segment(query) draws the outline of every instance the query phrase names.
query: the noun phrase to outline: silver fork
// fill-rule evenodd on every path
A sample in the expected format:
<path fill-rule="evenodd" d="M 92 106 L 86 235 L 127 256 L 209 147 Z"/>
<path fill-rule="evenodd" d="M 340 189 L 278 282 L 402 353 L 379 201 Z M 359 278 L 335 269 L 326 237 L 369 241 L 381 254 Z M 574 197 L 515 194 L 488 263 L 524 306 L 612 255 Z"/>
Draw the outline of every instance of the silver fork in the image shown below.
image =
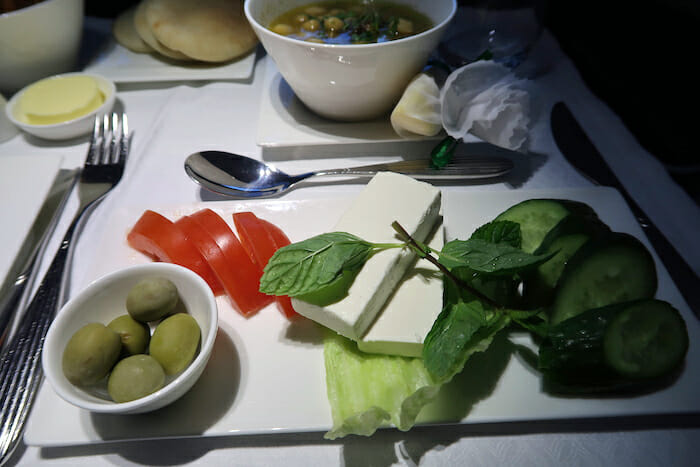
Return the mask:
<path fill-rule="evenodd" d="M 120 116 L 114 113 L 110 116 L 106 115 L 95 119 L 94 129 L 85 163 L 81 170 L 78 186 L 79 208 L 63 239 L 53 260 L 33 299 L 28 306 L 14 335 L 0 357 L 0 460 L 1 465 L 10 457 L 22 434 L 25 422 L 43 375 L 40 364 L 41 349 L 50 324 L 62 303 L 68 276 L 65 272 L 72 256 L 72 241 L 91 211 L 119 181 L 122 176 L 129 147 L 129 133 L 126 113 Z"/>

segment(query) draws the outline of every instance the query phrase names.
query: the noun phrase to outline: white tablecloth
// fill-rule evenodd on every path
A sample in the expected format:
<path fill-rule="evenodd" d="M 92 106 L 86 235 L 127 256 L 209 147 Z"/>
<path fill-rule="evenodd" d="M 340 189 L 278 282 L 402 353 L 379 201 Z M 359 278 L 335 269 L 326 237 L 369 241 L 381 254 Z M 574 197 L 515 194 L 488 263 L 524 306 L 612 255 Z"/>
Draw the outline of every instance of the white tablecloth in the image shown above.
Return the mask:
<path fill-rule="evenodd" d="M 515 424 L 439 427 L 419 427 L 407 433 L 384 429 L 368 439 L 352 437 L 334 442 L 324 441 L 320 433 L 229 437 L 106 444 L 58 448 L 19 447 L 11 462 L 23 465 L 307 465 L 521 465 L 525 466 L 572 465 L 694 465 L 693 452 L 700 440 L 697 419 L 688 428 L 647 423 L 637 427 L 631 422 L 611 426 L 598 423 Z M 348 156 L 349 145 L 330 146 L 325 157 L 304 158 L 300 149 L 264 151 L 256 145 L 259 110 L 268 58 L 264 57 L 257 63 L 252 80 L 244 82 L 188 82 L 119 84 L 117 105 L 127 110 L 134 135 L 131 154 L 124 180 L 95 213 L 80 239 L 72 273 L 72 293 L 85 285 L 86 245 L 99 234 L 102 220 L 115 203 L 137 209 L 220 198 L 202 192 L 185 174 L 182 163 L 189 153 L 204 149 L 220 149 L 270 160 L 283 170 L 293 172 L 383 160 L 370 154 L 388 150 L 386 145 L 362 145 L 363 156 Z M 531 155 L 524 156 L 518 173 L 499 184 L 477 186 L 479 190 L 589 186 L 589 182 L 570 168 L 556 147 L 549 128 L 549 111 L 554 101 L 565 101 L 634 198 L 689 261 L 695 270 L 700 272 L 700 250 L 696 246 L 700 217 L 697 205 L 666 174 L 661 164 L 641 147 L 620 119 L 586 88 L 573 63 L 563 54 L 550 34 L 545 34 L 527 64 L 537 85 Z M 63 156 L 65 168 L 81 166 L 87 147 L 86 138 L 54 144 L 21 134 L 0 145 L 0 155 L 42 153 Z M 301 199 L 315 196 L 322 186 L 298 189 L 285 196 Z M 71 216 L 72 200 L 52 244 L 54 249 Z M 360 191 L 361 184 L 333 185 L 334 190 Z M 472 185 L 446 189 L 471 190 Z"/>

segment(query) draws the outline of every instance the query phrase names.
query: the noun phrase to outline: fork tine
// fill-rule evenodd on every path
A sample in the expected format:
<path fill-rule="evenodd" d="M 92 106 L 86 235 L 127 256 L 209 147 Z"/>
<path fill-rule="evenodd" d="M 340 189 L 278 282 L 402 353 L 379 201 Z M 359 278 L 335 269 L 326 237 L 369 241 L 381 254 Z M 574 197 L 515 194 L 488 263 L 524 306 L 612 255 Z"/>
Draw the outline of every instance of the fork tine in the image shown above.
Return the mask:
<path fill-rule="evenodd" d="M 100 128 L 101 130 L 100 120 L 101 120 L 99 115 L 95 116 L 93 130 L 89 145 L 88 153 L 86 159 L 86 164 L 93 164 L 98 162 L 99 148 Z"/>
<path fill-rule="evenodd" d="M 114 112 L 96 117 L 86 160 L 86 164 L 91 165 L 114 164 L 124 164 L 129 148 L 129 135 L 128 122 L 126 113 L 121 114 Z"/>
<path fill-rule="evenodd" d="M 118 156 L 117 152 L 118 150 L 118 145 L 120 138 L 120 123 L 118 114 L 114 111 L 111 116 L 111 134 L 110 143 L 106 160 L 107 163 L 116 163 Z"/>
<path fill-rule="evenodd" d="M 108 114 L 104 114 L 103 118 L 102 133 L 102 139 L 100 143 L 100 157 L 98 163 L 109 163 L 109 156 L 111 133 L 110 120 Z"/>
<path fill-rule="evenodd" d="M 117 164 L 124 164 L 127 155 L 129 151 L 129 140 L 130 136 L 129 131 L 127 113 L 122 113 L 120 134 L 121 138 L 119 145 L 118 156 Z"/>

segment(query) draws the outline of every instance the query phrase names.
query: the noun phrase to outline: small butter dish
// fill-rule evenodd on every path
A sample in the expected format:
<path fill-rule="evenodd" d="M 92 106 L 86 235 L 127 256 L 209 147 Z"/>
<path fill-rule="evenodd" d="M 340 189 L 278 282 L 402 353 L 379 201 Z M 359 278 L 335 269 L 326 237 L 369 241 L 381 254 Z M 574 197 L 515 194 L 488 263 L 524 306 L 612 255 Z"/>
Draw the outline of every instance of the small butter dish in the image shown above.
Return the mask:
<path fill-rule="evenodd" d="M 110 112 L 114 104 L 116 96 L 116 87 L 113 82 L 99 75 L 90 73 L 66 73 L 43 79 L 24 88 L 15 94 L 8 102 L 5 111 L 8 118 L 16 126 L 22 130 L 37 137 L 50 140 L 64 140 L 84 135 L 89 133 L 93 130 L 95 116 Z M 102 103 L 98 106 L 87 110 L 79 115 L 57 123 L 39 124 L 31 123 L 23 113 L 22 99 L 33 86 L 35 90 L 37 84 L 41 85 L 51 80 L 56 81 L 75 77 L 88 77 L 95 81 Z"/>
<path fill-rule="evenodd" d="M 6 99 L 0 93 L 0 143 L 8 140 L 14 137 L 18 133 L 18 129 L 13 125 L 6 115 L 5 110 L 7 103 Z"/>

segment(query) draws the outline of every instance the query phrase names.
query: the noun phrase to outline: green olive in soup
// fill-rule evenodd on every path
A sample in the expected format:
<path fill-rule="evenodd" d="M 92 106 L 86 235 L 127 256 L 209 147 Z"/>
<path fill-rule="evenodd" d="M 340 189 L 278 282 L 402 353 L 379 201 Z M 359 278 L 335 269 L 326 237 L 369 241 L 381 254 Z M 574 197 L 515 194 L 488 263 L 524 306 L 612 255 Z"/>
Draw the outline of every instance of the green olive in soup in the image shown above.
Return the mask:
<path fill-rule="evenodd" d="M 399 39 L 423 32 L 431 28 L 432 24 L 430 19 L 408 6 L 387 2 L 325 1 L 309 4 L 289 10 L 270 23 L 269 28 L 273 32 L 296 39 L 313 42 L 332 44 L 359 44 L 383 42 Z"/>

